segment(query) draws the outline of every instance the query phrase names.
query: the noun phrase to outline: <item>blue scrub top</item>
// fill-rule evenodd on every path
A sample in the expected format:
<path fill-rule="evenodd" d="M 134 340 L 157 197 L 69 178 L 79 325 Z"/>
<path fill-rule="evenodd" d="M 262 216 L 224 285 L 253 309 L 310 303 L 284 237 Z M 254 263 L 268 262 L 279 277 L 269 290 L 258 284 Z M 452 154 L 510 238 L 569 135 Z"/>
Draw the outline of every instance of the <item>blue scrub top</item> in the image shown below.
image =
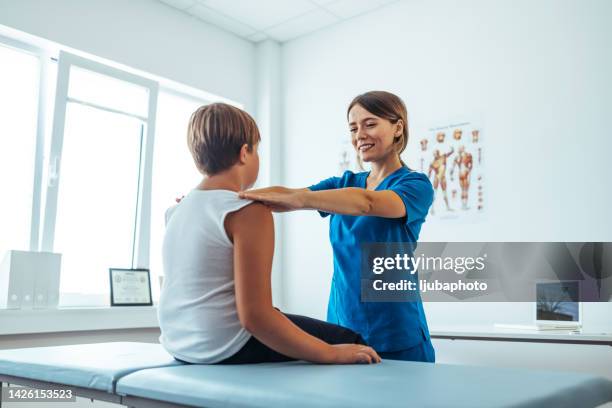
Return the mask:
<path fill-rule="evenodd" d="M 389 175 L 377 186 L 376 191 L 391 190 L 398 194 L 406 208 L 406 216 L 397 219 L 369 216 L 354 216 L 331 214 L 329 237 L 333 248 L 334 270 L 328 307 L 327 321 L 347 327 L 361 334 L 371 347 L 379 351 L 398 351 L 413 347 L 424 341 L 429 341 L 429 333 L 421 300 L 406 302 L 361 302 L 361 244 L 366 243 L 402 242 L 416 243 L 422 226 L 433 200 L 433 188 L 427 176 L 422 173 L 412 171 L 406 167 L 402 167 Z M 313 191 L 351 187 L 366 188 L 366 182 L 369 172 L 354 173 L 347 170 L 342 177 L 332 177 L 308 188 Z M 330 213 L 320 212 L 324 218 Z"/>

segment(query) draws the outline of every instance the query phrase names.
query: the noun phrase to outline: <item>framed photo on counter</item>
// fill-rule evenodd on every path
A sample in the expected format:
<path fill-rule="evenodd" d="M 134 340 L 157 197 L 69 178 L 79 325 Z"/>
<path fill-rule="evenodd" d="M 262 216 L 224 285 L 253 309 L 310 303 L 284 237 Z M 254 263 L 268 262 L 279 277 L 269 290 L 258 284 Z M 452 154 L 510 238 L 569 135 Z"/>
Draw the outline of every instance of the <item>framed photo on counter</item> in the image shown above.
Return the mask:
<path fill-rule="evenodd" d="M 150 275 L 149 269 L 133 269 L 111 268 L 109 270 L 111 301 L 111 306 L 152 306 L 152 301 Z"/>

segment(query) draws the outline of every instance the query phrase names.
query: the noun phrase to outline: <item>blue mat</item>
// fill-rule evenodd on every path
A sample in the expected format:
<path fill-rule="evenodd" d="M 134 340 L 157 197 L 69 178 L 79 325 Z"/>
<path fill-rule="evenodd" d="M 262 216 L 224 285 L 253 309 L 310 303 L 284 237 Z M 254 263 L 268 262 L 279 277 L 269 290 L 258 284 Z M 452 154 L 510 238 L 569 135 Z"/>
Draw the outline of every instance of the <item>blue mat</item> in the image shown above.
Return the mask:
<path fill-rule="evenodd" d="M 612 381 L 599 377 L 580 373 L 558 372 L 405 362 L 386 360 L 378 365 L 352 365 L 342 366 L 316 365 L 303 362 L 245 365 L 188 365 L 139 371 L 119 379 L 116 393 L 186 405 L 214 407 L 260 407 L 264 408 L 307 407 L 508 407 L 593 407 L 612 400 Z"/>
<path fill-rule="evenodd" d="M 29 348 L 0 350 L 0 374 L 30 379 L 57 383 L 114 393 L 114 386 L 118 379 L 126 375 L 143 369 L 159 367 L 167 367 L 181 364 L 165 351 L 160 344 L 128 342 L 113 342 L 109 343 L 87 344 Z"/>

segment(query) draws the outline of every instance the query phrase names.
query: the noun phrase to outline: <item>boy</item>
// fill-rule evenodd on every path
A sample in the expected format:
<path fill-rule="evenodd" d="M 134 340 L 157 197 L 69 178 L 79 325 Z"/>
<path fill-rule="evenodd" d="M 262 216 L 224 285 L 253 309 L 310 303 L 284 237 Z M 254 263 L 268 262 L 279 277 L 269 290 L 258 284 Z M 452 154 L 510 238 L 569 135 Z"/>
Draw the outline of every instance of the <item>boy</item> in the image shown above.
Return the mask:
<path fill-rule="evenodd" d="M 261 137 L 254 121 L 246 112 L 226 104 L 216 103 L 201 107 L 191 116 L 188 128 L 188 146 L 198 169 L 204 176 L 202 182 L 166 214 L 167 228 L 163 246 L 163 260 L 165 279 L 158 309 L 158 316 L 161 330 L 160 343 L 177 359 L 185 362 L 207 364 L 220 363 L 225 364 L 275 362 L 300 359 L 318 363 L 378 363 L 381 359 L 374 350 L 366 345 L 360 335 L 346 328 L 306 317 L 284 314 L 272 306 L 271 271 L 274 242 L 273 218 L 269 209 L 263 204 L 240 199 L 237 192 L 250 188 L 256 181 L 259 169 L 258 145 Z"/>

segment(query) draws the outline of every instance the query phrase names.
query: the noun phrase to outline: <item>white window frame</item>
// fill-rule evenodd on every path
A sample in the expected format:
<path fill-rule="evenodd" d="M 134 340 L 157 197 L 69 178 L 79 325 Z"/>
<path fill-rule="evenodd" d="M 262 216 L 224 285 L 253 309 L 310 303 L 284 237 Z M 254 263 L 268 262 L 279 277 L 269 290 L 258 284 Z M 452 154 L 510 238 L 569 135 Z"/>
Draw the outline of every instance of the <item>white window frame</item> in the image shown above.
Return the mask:
<path fill-rule="evenodd" d="M 41 221 L 42 183 L 42 175 L 44 152 L 47 96 L 49 88 L 48 79 L 48 74 L 50 62 L 52 57 L 50 53 L 33 45 L 0 35 L 0 42 L 3 46 L 7 46 L 31 55 L 39 59 L 40 66 L 38 86 L 37 123 L 34 157 L 34 165 L 31 212 L 29 251 L 38 251 L 39 247 L 39 234 Z"/>
<path fill-rule="evenodd" d="M 132 268 L 149 268 L 149 262 L 152 173 L 152 166 L 158 91 L 159 87 L 158 83 L 149 79 L 106 65 L 62 51 L 59 54 L 57 83 L 54 112 L 53 127 L 50 152 L 45 213 L 41 247 L 42 251 L 53 252 L 57 212 L 58 190 L 61 179 L 61 162 L 66 114 L 66 109 L 68 102 L 75 102 L 102 110 L 136 118 L 146 123 L 146 132 L 141 150 L 139 183 L 137 197 L 136 231 L 132 259 Z M 70 78 L 70 70 L 72 66 L 78 67 L 140 86 L 149 89 L 148 109 L 147 118 L 137 115 L 67 97 Z"/>

